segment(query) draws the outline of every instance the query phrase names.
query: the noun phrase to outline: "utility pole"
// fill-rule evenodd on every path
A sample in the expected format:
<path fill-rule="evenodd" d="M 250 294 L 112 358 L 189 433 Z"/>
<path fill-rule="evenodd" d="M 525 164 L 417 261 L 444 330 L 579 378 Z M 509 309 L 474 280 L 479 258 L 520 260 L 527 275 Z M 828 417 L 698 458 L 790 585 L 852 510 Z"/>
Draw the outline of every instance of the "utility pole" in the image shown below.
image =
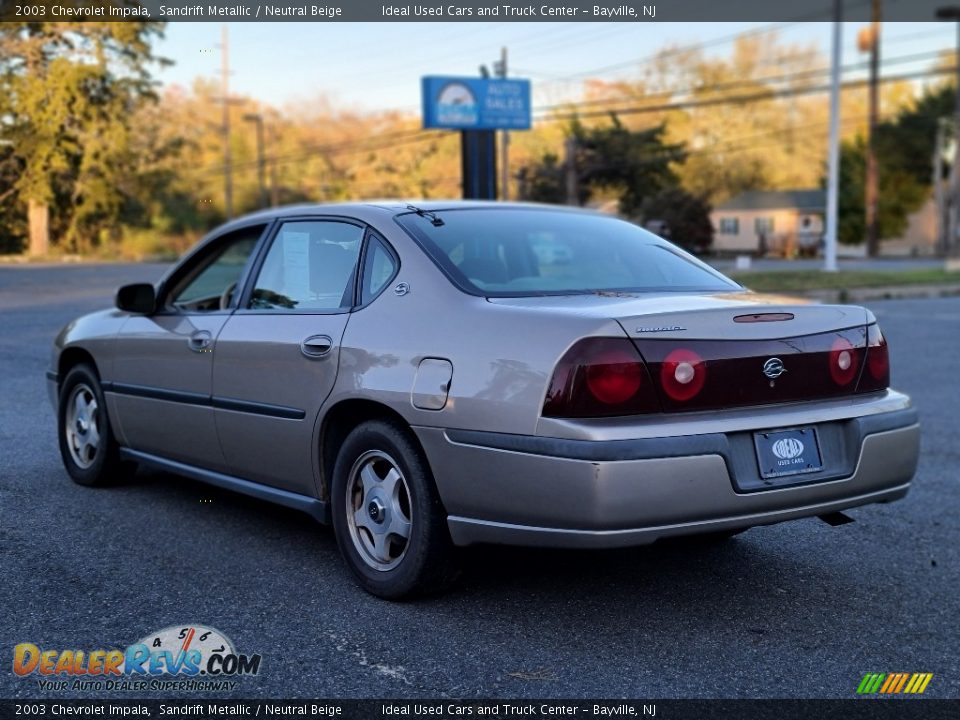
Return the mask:
<path fill-rule="evenodd" d="M 946 247 L 947 233 L 945 220 L 946 216 L 945 200 L 943 182 L 943 160 L 946 125 L 950 120 L 946 118 L 939 118 L 937 128 L 934 152 L 932 160 L 932 186 L 934 191 L 936 215 L 937 249 L 939 253 L 946 254 L 947 246 Z"/>
<path fill-rule="evenodd" d="M 268 204 L 267 192 L 265 178 L 265 158 L 264 135 L 264 122 L 262 114 L 256 113 L 249 113 L 242 116 L 245 121 L 254 123 L 256 127 L 256 135 L 258 178 L 260 205 L 261 209 L 266 208 Z"/>
<path fill-rule="evenodd" d="M 500 159 L 501 169 L 501 199 L 505 201 L 509 199 L 509 130 L 501 130 L 501 137 Z M 501 55 L 500 59 L 494 66 L 497 77 L 506 79 L 508 70 L 508 51 L 505 46 L 501 48 Z"/>
<path fill-rule="evenodd" d="M 278 206 L 279 202 L 279 192 L 277 174 L 277 164 L 275 154 L 272 158 L 270 168 L 270 198 L 271 206 L 274 207 Z M 276 145 L 273 143 L 274 153 L 276 152 Z"/>
<path fill-rule="evenodd" d="M 869 32 L 869 50 L 870 54 L 869 67 L 869 125 L 865 173 L 865 222 L 867 233 L 867 252 L 870 258 L 879 256 L 880 244 L 878 221 L 878 167 L 876 153 L 879 106 L 879 81 L 880 28 L 882 8 L 882 0 L 872 0 L 872 20 Z"/>
<path fill-rule="evenodd" d="M 229 85 L 229 50 L 228 27 L 225 22 L 222 26 L 221 55 L 221 75 L 222 129 L 224 142 L 225 214 L 227 219 L 232 219 L 233 213 L 232 157 L 230 143 L 230 108 Z"/>
<path fill-rule="evenodd" d="M 575 137 L 568 137 L 565 142 L 565 152 L 564 169 L 565 185 L 566 205 L 579 206 L 579 198 L 578 177 L 576 165 L 576 155 L 577 141 Z"/>
<path fill-rule="evenodd" d="M 954 158 L 950 173 L 948 207 L 948 227 L 946 241 L 944 245 L 945 255 L 950 256 L 954 254 L 957 246 L 958 216 L 960 201 L 960 6 L 946 6 L 936 9 L 936 19 L 954 21 L 957 28 L 957 42 L 955 62 L 957 69 L 955 95 L 955 106 L 953 127 L 954 151 Z"/>
<path fill-rule="evenodd" d="M 840 71 L 842 40 L 842 0 L 834 0 L 830 100 L 827 203 L 827 208 L 824 271 L 829 272 L 837 272 L 838 195 L 839 187 L 839 144 L 840 98 Z"/>

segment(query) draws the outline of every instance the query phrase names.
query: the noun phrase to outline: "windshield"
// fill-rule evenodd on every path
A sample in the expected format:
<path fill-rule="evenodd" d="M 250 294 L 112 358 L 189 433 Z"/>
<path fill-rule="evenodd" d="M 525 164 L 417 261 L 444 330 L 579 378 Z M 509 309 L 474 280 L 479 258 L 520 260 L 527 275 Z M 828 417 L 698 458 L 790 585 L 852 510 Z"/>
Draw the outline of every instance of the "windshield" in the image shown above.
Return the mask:
<path fill-rule="evenodd" d="M 601 291 L 622 292 L 679 291 L 726 291 L 740 289 L 738 285 L 673 245 L 631 223 L 605 216 L 539 209 L 493 208 L 443 210 L 434 214 L 443 224 L 415 213 L 399 215 L 396 221 L 414 237 L 454 283 L 467 292 L 478 295 L 509 297 L 550 294 L 575 294 Z"/>

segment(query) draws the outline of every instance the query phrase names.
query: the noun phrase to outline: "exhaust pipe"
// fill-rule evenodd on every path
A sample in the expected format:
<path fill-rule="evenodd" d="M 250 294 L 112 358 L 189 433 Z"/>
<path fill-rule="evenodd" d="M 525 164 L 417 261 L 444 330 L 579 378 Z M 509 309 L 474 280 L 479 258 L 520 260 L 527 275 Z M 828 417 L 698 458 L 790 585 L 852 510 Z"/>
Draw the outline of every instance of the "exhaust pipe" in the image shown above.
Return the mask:
<path fill-rule="evenodd" d="M 818 517 L 819 519 L 832 527 L 838 526 L 854 522 L 854 518 L 851 517 L 842 512 L 836 512 L 820 515 Z"/>

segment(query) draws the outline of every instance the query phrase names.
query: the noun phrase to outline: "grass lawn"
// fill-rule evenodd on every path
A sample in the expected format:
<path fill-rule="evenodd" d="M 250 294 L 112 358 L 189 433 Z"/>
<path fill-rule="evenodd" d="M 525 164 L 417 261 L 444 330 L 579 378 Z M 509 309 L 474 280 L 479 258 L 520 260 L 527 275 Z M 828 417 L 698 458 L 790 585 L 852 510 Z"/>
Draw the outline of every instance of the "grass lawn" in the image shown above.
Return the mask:
<path fill-rule="evenodd" d="M 960 272 L 948 272 L 941 268 L 920 268 L 900 271 L 866 270 L 847 270 L 830 273 L 819 270 L 752 271 L 730 272 L 731 277 L 752 290 L 770 292 L 794 292 L 823 289 L 843 289 L 873 287 L 936 284 L 960 284 Z"/>

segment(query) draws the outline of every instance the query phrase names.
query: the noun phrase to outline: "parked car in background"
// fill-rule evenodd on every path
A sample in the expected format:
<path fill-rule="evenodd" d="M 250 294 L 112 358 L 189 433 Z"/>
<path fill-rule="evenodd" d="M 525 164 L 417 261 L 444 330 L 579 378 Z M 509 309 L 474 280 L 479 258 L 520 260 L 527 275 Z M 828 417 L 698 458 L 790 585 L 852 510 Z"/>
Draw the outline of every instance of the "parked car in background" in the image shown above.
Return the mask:
<path fill-rule="evenodd" d="M 364 588 L 384 598 L 399 598 L 443 588 L 457 575 L 456 546 L 495 543 L 573 548 L 611 548 L 695 533 L 721 538 L 757 526 L 904 497 L 918 460 L 919 425 L 909 399 L 889 387 L 888 347 L 873 315 L 862 307 L 813 304 L 750 292 L 680 249 L 635 225 L 604 215 L 545 206 L 464 202 L 301 205 L 252 214 L 216 229 L 154 285 L 128 285 L 118 291 L 115 308 L 77 318 L 57 336 L 48 373 L 50 396 L 57 410 L 60 450 L 68 474 L 81 485 L 104 485 L 144 463 L 301 510 L 332 526 L 347 565 Z"/>

